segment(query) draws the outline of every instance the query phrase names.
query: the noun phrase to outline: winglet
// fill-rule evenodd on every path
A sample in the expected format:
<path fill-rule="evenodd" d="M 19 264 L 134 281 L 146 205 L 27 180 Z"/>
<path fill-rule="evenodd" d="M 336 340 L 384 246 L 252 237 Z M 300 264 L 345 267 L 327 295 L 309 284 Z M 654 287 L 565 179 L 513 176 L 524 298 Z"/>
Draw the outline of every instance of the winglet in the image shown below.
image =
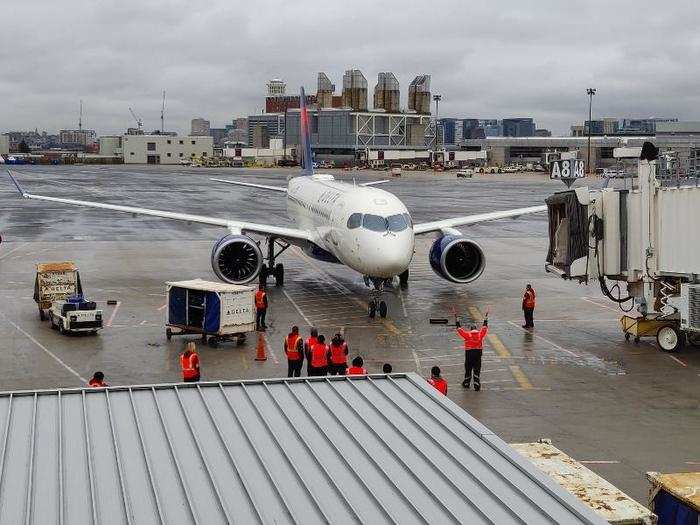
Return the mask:
<path fill-rule="evenodd" d="M 21 195 L 22 197 L 26 197 L 28 195 L 23 189 L 18 182 L 14 177 L 9 169 L 8 168 L 7 172 L 11 180 Z"/>
<path fill-rule="evenodd" d="M 305 90 L 302 85 L 300 88 L 300 130 L 301 162 L 300 164 L 302 169 L 301 172 L 302 175 L 313 175 L 313 159 L 311 146 L 310 127 L 309 116 L 306 104 Z"/>

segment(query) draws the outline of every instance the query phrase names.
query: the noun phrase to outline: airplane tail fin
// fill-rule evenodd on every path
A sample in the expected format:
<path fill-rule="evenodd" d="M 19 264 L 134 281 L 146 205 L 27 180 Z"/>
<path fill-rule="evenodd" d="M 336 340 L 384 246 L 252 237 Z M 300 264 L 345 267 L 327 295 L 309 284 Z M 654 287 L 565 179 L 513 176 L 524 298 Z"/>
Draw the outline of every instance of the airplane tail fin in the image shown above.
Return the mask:
<path fill-rule="evenodd" d="M 300 140 L 301 160 L 300 164 L 301 168 L 301 175 L 313 175 L 313 159 L 311 147 L 310 126 L 310 120 L 306 104 L 306 100 L 304 88 L 300 87 Z"/>

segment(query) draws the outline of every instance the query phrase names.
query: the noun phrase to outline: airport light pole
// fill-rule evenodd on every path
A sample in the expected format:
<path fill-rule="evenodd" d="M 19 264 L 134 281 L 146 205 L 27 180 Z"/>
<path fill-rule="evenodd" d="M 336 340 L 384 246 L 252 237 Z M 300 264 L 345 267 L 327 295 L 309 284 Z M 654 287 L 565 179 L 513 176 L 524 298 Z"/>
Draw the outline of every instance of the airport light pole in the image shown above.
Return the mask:
<path fill-rule="evenodd" d="M 587 93 L 589 97 L 589 108 L 588 131 L 588 137 L 587 160 L 587 167 L 588 173 L 591 173 L 591 142 L 592 120 L 592 99 L 596 92 L 596 88 L 588 88 Z"/>
<path fill-rule="evenodd" d="M 443 96 L 439 94 L 434 94 L 433 99 L 435 102 L 436 107 L 435 118 L 435 140 L 434 144 L 435 148 L 435 157 L 437 160 L 437 155 L 439 144 L 439 103 Z"/>

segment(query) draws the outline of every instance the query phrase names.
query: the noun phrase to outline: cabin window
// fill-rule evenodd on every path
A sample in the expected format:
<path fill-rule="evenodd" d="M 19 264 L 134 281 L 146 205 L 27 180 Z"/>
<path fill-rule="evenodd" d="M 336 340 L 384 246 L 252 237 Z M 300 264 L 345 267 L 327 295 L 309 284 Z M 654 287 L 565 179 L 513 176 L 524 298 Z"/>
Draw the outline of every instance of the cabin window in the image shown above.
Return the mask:
<path fill-rule="evenodd" d="M 358 213 L 355 213 L 349 216 L 347 223 L 347 228 L 350 229 L 354 229 L 360 227 L 362 224 L 362 214 Z"/>

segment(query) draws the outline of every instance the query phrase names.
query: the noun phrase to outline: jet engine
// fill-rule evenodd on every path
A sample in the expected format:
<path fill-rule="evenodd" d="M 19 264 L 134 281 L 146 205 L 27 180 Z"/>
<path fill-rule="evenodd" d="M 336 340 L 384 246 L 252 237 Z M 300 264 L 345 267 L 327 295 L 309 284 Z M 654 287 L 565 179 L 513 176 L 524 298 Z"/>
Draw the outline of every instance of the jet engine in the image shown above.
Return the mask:
<path fill-rule="evenodd" d="M 212 267 L 216 275 L 223 281 L 234 284 L 243 284 L 251 281 L 257 277 L 261 269 L 263 261 L 263 255 L 257 243 L 247 236 L 230 234 L 219 239 L 214 245 L 211 256 Z"/>
<path fill-rule="evenodd" d="M 458 235 L 446 235 L 437 239 L 432 246 L 429 253 L 429 261 L 434 272 L 443 278 L 453 282 L 462 284 L 474 281 L 481 275 L 485 268 L 485 257 L 481 247 L 475 242 Z"/>

